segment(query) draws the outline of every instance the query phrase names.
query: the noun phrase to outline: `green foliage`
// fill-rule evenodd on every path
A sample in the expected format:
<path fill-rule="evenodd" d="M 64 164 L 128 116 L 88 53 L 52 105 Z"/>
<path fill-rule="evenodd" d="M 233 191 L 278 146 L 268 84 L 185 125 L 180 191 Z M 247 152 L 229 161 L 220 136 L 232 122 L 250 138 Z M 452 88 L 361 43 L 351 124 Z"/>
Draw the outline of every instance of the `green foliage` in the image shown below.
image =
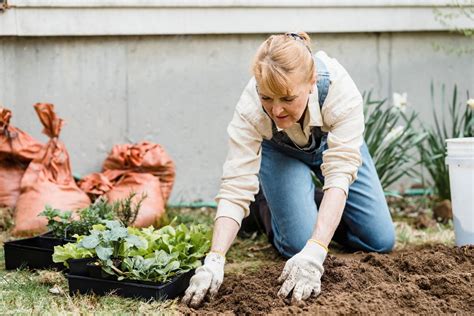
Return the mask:
<path fill-rule="evenodd" d="M 417 146 L 420 156 L 420 162 L 430 175 L 432 180 L 430 183 L 434 188 L 434 192 L 440 200 L 451 199 L 448 168 L 445 163 L 446 153 L 446 139 L 453 138 L 470 137 L 474 137 L 474 120 L 473 111 L 466 103 L 463 110 L 463 104 L 458 99 L 457 86 L 454 86 L 451 103 L 447 105 L 449 112 L 449 116 L 442 114 L 440 121 L 435 99 L 433 83 L 431 86 L 431 90 L 432 108 L 435 126 L 427 126 L 421 122 L 421 124 L 427 136 L 426 140 Z M 443 85 L 441 91 L 442 103 L 445 99 L 445 86 Z"/>
<path fill-rule="evenodd" d="M 83 235 L 87 234 L 94 224 L 100 223 L 103 219 L 110 220 L 116 217 L 117 204 L 108 204 L 106 198 L 99 198 L 92 204 L 90 206 L 79 211 L 79 220 L 73 220 L 71 211 L 63 211 L 51 208 L 48 205 L 43 212 L 38 215 L 43 216 L 47 218 L 48 220 L 47 228 L 52 232 L 54 237 L 70 239 L 74 234 Z"/>
<path fill-rule="evenodd" d="M 144 251 L 131 257 L 127 257 L 122 261 L 120 278 L 161 282 L 165 282 L 174 276 L 195 269 L 201 265 L 200 259 L 205 256 L 210 247 L 210 239 L 209 230 L 203 226 L 199 225 L 193 225 L 189 228 L 182 224 L 176 227 L 170 226 L 166 226 L 159 230 L 154 232 L 147 231 L 143 236 L 140 231 L 134 231 L 148 240 L 150 246 Z"/>
<path fill-rule="evenodd" d="M 94 225 L 100 223 L 104 220 L 109 220 L 118 219 L 125 226 L 131 225 L 136 219 L 139 211 L 146 196 L 145 194 L 140 197 L 136 203 L 132 202 L 137 194 L 132 192 L 127 198 L 118 201 L 114 203 L 108 203 L 107 199 L 103 197 L 98 199 L 88 207 L 83 209 L 78 212 L 79 216 L 79 220 L 74 220 L 71 211 L 61 211 L 47 206 L 43 212 L 38 215 L 48 218 L 47 228 L 52 232 L 54 237 L 70 239 L 74 235 L 87 235 Z"/>
<path fill-rule="evenodd" d="M 143 202 L 147 198 L 146 194 L 142 194 L 138 200 L 138 202 L 134 203 L 133 200 L 137 194 L 135 192 L 131 192 L 129 196 L 126 198 L 117 202 L 114 207 L 115 207 L 117 216 L 120 221 L 121 221 L 123 225 L 128 226 L 134 223 L 136 219 Z"/>
<path fill-rule="evenodd" d="M 134 247 L 139 248 L 145 248 L 147 245 L 146 241 L 136 236 L 130 235 L 127 229 L 120 221 L 112 220 L 104 221 L 105 226 L 101 224 L 95 225 L 93 230 L 90 231 L 90 235 L 86 236 L 79 242 L 78 247 L 94 250 L 100 260 L 107 262 L 112 258 L 114 258 L 125 256 L 130 249 Z"/>
<path fill-rule="evenodd" d="M 472 27 L 474 20 L 474 0 L 452 0 L 447 11 L 440 8 L 436 8 L 433 10 L 435 19 L 442 25 L 448 28 L 451 32 L 473 39 L 474 37 L 474 28 Z M 462 46 L 458 45 L 446 46 L 435 43 L 433 45 L 436 51 L 442 50 L 449 54 L 454 53 L 458 55 L 467 54 L 474 54 L 474 46 L 472 40 L 466 45 Z M 469 20 L 471 23 L 461 23 L 466 25 L 471 25 L 471 27 L 458 27 L 463 20 Z"/>
<path fill-rule="evenodd" d="M 67 238 L 67 232 L 66 234 L 67 229 L 72 222 L 72 211 L 62 211 L 57 209 L 53 209 L 51 206 L 46 206 L 44 211 L 37 216 L 42 216 L 46 217 L 48 221 L 47 228 L 52 232 L 55 237 L 62 238 Z"/>
<path fill-rule="evenodd" d="M 156 282 L 162 283 L 179 274 L 184 273 L 200 266 L 201 260 L 210 248 L 210 228 L 203 225 L 192 225 L 188 228 L 185 224 L 176 225 L 174 220 L 170 225 L 157 229 L 152 227 L 144 228 L 125 227 L 121 221 L 113 220 L 108 220 L 101 224 L 95 225 L 88 236 L 79 237 L 77 244 L 55 247 L 55 255 L 52 259 L 56 262 L 64 262 L 68 259 L 88 257 L 91 253 L 97 255 L 98 261 L 106 273 L 117 276 L 119 280 L 126 279 Z"/>
<path fill-rule="evenodd" d="M 55 246 L 53 256 L 53 262 L 59 263 L 63 262 L 65 266 L 68 266 L 67 260 L 71 259 L 76 259 L 91 258 L 96 256 L 96 252 L 92 249 L 88 249 L 77 246 L 82 240 L 85 236 L 79 236 L 75 235 L 78 243 L 70 243 L 66 244 L 62 246 Z"/>
<path fill-rule="evenodd" d="M 413 113 L 407 116 L 402 110 L 396 107 L 390 107 L 384 106 L 386 100 L 372 100 L 371 93 L 364 95 L 365 104 L 364 108 L 365 124 L 365 130 L 364 137 L 371 155 L 374 161 L 376 169 L 382 185 L 385 190 L 392 184 L 403 176 L 408 175 L 412 176 L 416 174 L 415 167 L 417 163 L 410 150 L 422 142 L 426 135 L 415 130 L 413 126 L 417 115 Z"/>

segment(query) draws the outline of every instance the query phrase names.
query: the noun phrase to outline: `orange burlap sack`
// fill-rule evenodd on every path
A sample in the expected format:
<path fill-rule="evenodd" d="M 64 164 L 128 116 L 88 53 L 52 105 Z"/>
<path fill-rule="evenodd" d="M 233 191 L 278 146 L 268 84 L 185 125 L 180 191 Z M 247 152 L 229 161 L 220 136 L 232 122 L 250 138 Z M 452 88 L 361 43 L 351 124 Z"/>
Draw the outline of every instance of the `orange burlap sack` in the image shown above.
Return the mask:
<path fill-rule="evenodd" d="M 107 199 L 112 202 L 123 199 L 129 196 L 131 192 L 135 192 L 137 194 L 134 198 L 134 203 L 137 203 L 144 193 L 146 196 L 142 203 L 136 219 L 132 225 L 136 227 L 147 227 L 151 225 L 155 225 L 165 212 L 165 205 L 161 188 L 161 184 L 159 179 L 151 174 L 147 173 L 143 173 L 127 172 L 118 178 L 112 190 L 108 191 L 106 194 Z"/>
<path fill-rule="evenodd" d="M 104 172 L 92 174 L 84 178 L 78 185 L 94 199 L 100 196 L 104 196 L 111 202 L 127 198 L 131 192 L 137 193 L 134 199 L 135 203 L 140 199 L 142 194 L 146 194 L 146 198 L 143 202 L 136 220 L 132 225 L 138 227 L 145 227 L 156 224 L 164 213 L 167 200 L 171 193 L 175 177 L 175 168 L 174 163 L 169 156 L 160 145 L 147 142 L 142 142 L 134 145 L 128 144 L 114 146 L 111 152 L 104 163 Z"/>
<path fill-rule="evenodd" d="M 122 171 L 107 171 L 103 173 L 94 173 L 84 177 L 80 180 L 78 184 L 81 189 L 88 194 L 92 201 L 94 201 L 98 198 L 104 195 L 112 189 L 114 185 L 113 181 L 117 179 L 121 175 L 125 172 Z"/>
<path fill-rule="evenodd" d="M 20 185 L 23 175 L 30 161 L 40 156 L 43 145 L 26 133 L 10 125 L 11 111 L 4 108 L 0 108 L 0 207 L 6 207 L 13 208 L 20 194 Z"/>
<path fill-rule="evenodd" d="M 136 205 L 145 193 L 146 197 L 142 202 L 136 220 L 131 224 L 136 227 L 146 227 L 156 224 L 165 211 L 165 204 L 162 193 L 160 180 L 152 174 L 148 173 L 140 173 L 117 170 L 107 170 L 102 173 L 94 173 L 83 178 L 79 183 L 80 188 L 89 194 L 92 199 L 102 196 L 106 197 L 108 201 L 112 203 L 127 198 L 132 192 L 137 193 L 133 200 Z"/>
<path fill-rule="evenodd" d="M 175 166 L 173 161 L 163 148 L 158 144 L 144 141 L 136 144 L 127 144 L 114 146 L 111 152 L 105 161 L 103 167 L 104 170 L 125 170 L 140 173 L 150 173 L 159 178 L 164 202 L 166 203 L 171 193 L 175 179 Z"/>
<path fill-rule="evenodd" d="M 15 226 L 13 232 L 14 235 L 28 235 L 46 231 L 47 218 L 37 216 L 48 205 L 59 210 L 77 210 L 88 206 L 91 202 L 87 194 L 80 190 L 74 181 L 71 170 L 69 156 L 64 144 L 58 138 L 64 121 L 56 116 L 53 104 L 39 103 L 35 105 L 35 109 L 44 127 L 43 131 L 50 139 L 45 148 L 44 155 L 40 158 L 35 159 L 31 162 L 24 175 L 21 182 L 21 193 L 17 203 L 16 210 L 14 216 Z"/>

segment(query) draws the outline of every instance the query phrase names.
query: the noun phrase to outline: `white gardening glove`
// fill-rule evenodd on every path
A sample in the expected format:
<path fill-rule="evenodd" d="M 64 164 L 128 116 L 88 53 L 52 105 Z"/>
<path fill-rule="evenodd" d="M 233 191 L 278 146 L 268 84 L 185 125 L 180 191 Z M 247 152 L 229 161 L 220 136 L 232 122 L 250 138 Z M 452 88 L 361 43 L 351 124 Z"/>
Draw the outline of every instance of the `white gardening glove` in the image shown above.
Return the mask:
<path fill-rule="evenodd" d="M 205 297 L 208 291 L 211 299 L 217 294 L 219 288 L 223 282 L 224 272 L 225 257 L 222 255 L 211 251 L 206 257 L 202 266 L 197 268 L 193 277 L 191 278 L 189 287 L 188 287 L 182 300 L 183 303 L 192 307 L 198 307 Z"/>
<path fill-rule="evenodd" d="M 302 250 L 287 261 L 282 273 L 277 281 L 283 284 L 278 293 L 279 296 L 286 298 L 293 289 L 292 298 L 292 303 L 298 303 L 309 298 L 312 294 L 314 297 L 318 296 L 321 291 L 321 277 L 324 271 L 323 267 L 323 263 L 327 255 L 327 248 L 322 248 L 324 247 L 311 239 Z"/>

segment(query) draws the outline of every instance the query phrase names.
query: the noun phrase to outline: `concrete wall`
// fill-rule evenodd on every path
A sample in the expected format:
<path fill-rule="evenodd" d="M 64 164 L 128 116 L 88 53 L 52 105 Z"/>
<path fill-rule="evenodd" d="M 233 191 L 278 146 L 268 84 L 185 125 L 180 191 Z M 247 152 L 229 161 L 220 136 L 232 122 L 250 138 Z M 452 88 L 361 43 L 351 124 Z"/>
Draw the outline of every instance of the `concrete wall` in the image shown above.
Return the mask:
<path fill-rule="evenodd" d="M 242 89 L 250 76 L 250 62 L 255 51 L 266 35 L 190 35 L 184 36 L 62 37 L 0 37 L 0 104 L 13 110 L 13 124 L 46 142 L 46 137 L 41 135 L 41 127 L 32 106 L 36 101 L 55 103 L 58 114 L 68 122 L 61 136 L 70 152 L 74 173 L 81 175 L 100 170 L 101 164 L 113 144 L 138 141 L 145 139 L 162 144 L 176 161 L 178 174 L 172 201 L 212 200 L 219 186 L 222 167 L 226 154 L 226 128 Z M 471 98 L 474 91 L 474 67 L 472 55 L 456 55 L 434 50 L 433 46 L 458 47 L 471 44 L 467 38 L 444 32 L 422 32 L 418 33 L 386 33 L 312 34 L 316 48 L 325 50 L 340 61 L 350 73 L 361 91 L 372 90 L 375 97 L 390 97 L 393 92 L 407 92 L 410 104 L 419 112 L 424 120 L 431 120 L 429 85 L 432 80 L 437 88 L 444 82 L 450 94 L 452 85 L 458 84 L 464 98 L 466 89 L 471 89 Z"/>

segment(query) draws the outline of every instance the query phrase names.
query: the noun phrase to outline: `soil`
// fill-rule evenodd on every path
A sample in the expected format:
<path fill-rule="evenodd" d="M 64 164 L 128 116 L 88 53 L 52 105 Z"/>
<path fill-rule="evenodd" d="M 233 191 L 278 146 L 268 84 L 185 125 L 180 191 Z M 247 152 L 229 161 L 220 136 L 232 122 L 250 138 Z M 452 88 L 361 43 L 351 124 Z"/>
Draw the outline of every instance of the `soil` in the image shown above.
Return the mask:
<path fill-rule="evenodd" d="M 453 218 L 452 207 L 451 201 L 449 200 L 444 200 L 438 203 L 437 203 L 433 209 L 433 217 L 441 222 L 446 223 L 451 219 Z"/>
<path fill-rule="evenodd" d="M 258 269 L 244 274 L 230 274 L 226 276 L 217 296 L 212 302 L 206 302 L 198 310 L 179 305 L 180 312 L 186 314 L 290 314 L 298 313 L 307 314 L 401 314 L 439 314 L 443 313 L 474 314 L 474 289 L 472 284 L 474 268 L 474 246 L 452 247 L 437 245 L 426 248 L 406 250 L 388 254 L 362 253 L 329 255 L 325 263 L 325 272 L 322 279 L 322 291 L 319 297 L 310 299 L 301 306 L 291 305 L 289 299 L 284 300 L 277 297 L 279 286 L 276 281 L 284 265 L 283 259 L 266 263 Z"/>
<path fill-rule="evenodd" d="M 420 229 L 424 229 L 436 226 L 436 221 L 432 218 L 428 216 L 428 215 L 424 213 L 420 213 L 416 218 L 413 224 L 415 228 Z"/>

